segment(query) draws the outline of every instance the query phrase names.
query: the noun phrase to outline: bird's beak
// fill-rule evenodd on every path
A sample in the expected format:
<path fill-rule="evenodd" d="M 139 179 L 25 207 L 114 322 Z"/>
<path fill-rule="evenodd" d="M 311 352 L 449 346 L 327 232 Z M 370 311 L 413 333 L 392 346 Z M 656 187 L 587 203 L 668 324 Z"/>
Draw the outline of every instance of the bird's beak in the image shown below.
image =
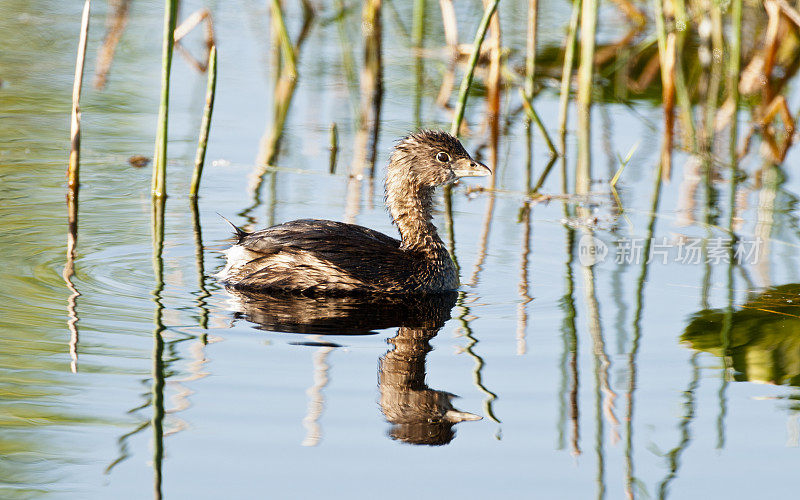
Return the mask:
<path fill-rule="evenodd" d="M 454 423 L 465 421 L 475 421 L 483 419 L 481 416 L 469 413 L 456 410 L 449 410 L 445 413 L 444 418 L 445 420 Z"/>
<path fill-rule="evenodd" d="M 457 178 L 466 177 L 481 177 L 491 175 L 491 170 L 485 165 L 470 158 L 461 158 L 456 161 L 453 167 L 453 172 Z"/>

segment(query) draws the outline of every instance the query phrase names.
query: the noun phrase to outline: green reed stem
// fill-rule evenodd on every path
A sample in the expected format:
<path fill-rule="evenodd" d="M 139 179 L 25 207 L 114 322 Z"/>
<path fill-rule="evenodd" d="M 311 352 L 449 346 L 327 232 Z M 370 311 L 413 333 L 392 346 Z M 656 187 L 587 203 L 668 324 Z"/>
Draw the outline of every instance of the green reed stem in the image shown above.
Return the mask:
<path fill-rule="evenodd" d="M 559 153 L 552 141 L 537 112 L 535 110 L 532 104 L 528 98 L 524 90 L 520 88 L 520 94 L 525 111 L 529 118 L 536 124 L 544 139 L 553 157 L 559 156 Z"/>
<path fill-rule="evenodd" d="M 460 86 L 457 107 L 453 119 L 450 133 L 454 136 L 458 136 L 464 116 L 467 98 L 472 82 L 475 68 L 479 58 L 481 47 L 487 32 L 490 21 L 496 10 L 500 0 L 494 0 L 491 4 L 487 6 L 478 27 L 473 44 L 472 51 L 468 62 L 467 71 L 464 75 Z M 458 264 L 456 260 L 453 222 L 452 211 L 452 186 L 449 185 L 444 188 L 444 193 L 446 218 L 448 224 L 451 247 L 450 252 L 458 270 Z"/>
<path fill-rule="evenodd" d="M 71 118 L 70 149 L 69 163 L 67 176 L 69 190 L 74 193 L 79 185 L 80 132 L 80 121 L 81 117 L 80 102 L 82 84 L 89 25 L 90 4 L 90 0 L 86 0 L 82 12 L 81 25 L 73 86 Z"/>
<path fill-rule="evenodd" d="M 413 46 L 418 49 L 422 47 L 423 43 L 426 5 L 426 0 L 414 0 L 413 11 L 412 40 Z"/>
<path fill-rule="evenodd" d="M 578 137 L 578 158 L 575 183 L 576 192 L 580 194 L 589 193 L 591 181 L 591 139 L 590 129 L 595 45 L 595 38 L 597 22 L 598 0 L 584 0 L 581 9 L 581 44 L 580 59 L 578 71 L 578 92 L 577 97 L 578 125 L 577 129 Z"/>
<path fill-rule="evenodd" d="M 730 50 L 730 63 L 728 77 L 728 85 L 730 96 L 734 106 L 734 111 L 731 126 L 731 143 L 730 143 L 732 154 L 731 158 L 732 168 L 735 169 L 736 161 L 736 145 L 738 138 L 738 123 L 737 116 L 739 96 L 739 86 L 741 66 L 741 60 L 742 12 L 742 0 L 733 0 L 731 7 L 732 29 L 733 34 Z"/>
<path fill-rule="evenodd" d="M 567 37 L 561 81 L 559 104 L 559 133 L 562 156 L 562 192 L 567 193 L 566 137 L 567 117 L 567 110 L 569 99 L 572 70 L 573 70 L 577 33 L 577 29 L 581 7 L 581 0 L 575 0 L 573 6 L 570 18 Z"/>
<path fill-rule="evenodd" d="M 215 45 L 210 48 L 209 59 L 207 88 L 203 119 L 202 117 L 201 129 L 198 146 L 196 154 L 194 171 L 190 187 L 190 197 L 196 197 L 198 193 L 205 158 L 210 126 L 214 103 L 217 74 L 217 53 Z"/>
<path fill-rule="evenodd" d="M 693 152 L 697 149 L 696 133 L 694 123 L 694 118 L 691 103 L 683 69 L 682 61 L 678 59 L 675 65 L 675 93 L 677 102 L 680 109 L 680 118 L 686 135 L 688 136 L 689 146 Z M 686 30 L 679 32 L 676 41 L 676 54 L 682 54 L 686 34 Z"/>
<path fill-rule="evenodd" d="M 338 152 L 339 148 L 338 143 L 338 128 L 335 122 L 331 125 L 329 137 L 330 139 L 330 146 L 329 173 L 334 174 L 336 169 L 336 165 Z"/>
<path fill-rule="evenodd" d="M 152 183 L 152 194 L 156 197 L 166 197 L 166 173 L 168 126 L 169 89 L 174 40 L 174 33 L 176 22 L 177 0 L 165 0 L 164 25 L 162 52 L 162 64 L 161 97 L 158 116 L 158 123 Z"/>
<path fill-rule="evenodd" d="M 731 8 L 731 15 L 733 36 L 730 51 L 730 63 L 728 77 L 728 85 L 731 101 L 733 102 L 734 110 L 731 121 L 730 153 L 730 175 L 729 210 L 729 227 L 732 234 L 735 216 L 737 180 L 737 168 L 738 118 L 739 88 L 741 65 L 742 5 L 742 0 L 733 0 Z M 733 244 L 731 246 L 729 257 L 733 258 Z"/>
<path fill-rule="evenodd" d="M 734 107 L 731 124 L 730 152 L 731 198 L 730 200 L 731 212 L 729 215 L 731 228 L 734 217 L 736 183 L 738 126 L 739 85 L 741 68 L 741 47 L 742 25 L 742 0 L 733 0 L 731 7 L 732 33 L 733 31 L 732 41 L 730 49 L 730 65 L 728 69 L 728 86 L 731 100 Z"/>
<path fill-rule="evenodd" d="M 719 90 L 724 69 L 721 62 L 714 58 L 712 58 L 709 76 L 709 82 L 706 93 L 706 99 L 704 112 L 703 145 L 703 153 L 710 158 L 713 139 L 715 129 L 714 125 L 715 121 L 716 111 L 718 107 Z M 721 54 L 724 50 L 723 31 L 721 12 L 721 7 L 713 1 L 710 7 L 710 15 L 712 23 L 711 44 L 712 53 L 717 52 Z"/>
<path fill-rule="evenodd" d="M 529 0 L 527 34 L 526 57 L 526 68 L 525 91 L 525 96 L 529 102 L 533 99 L 535 80 L 535 69 L 538 21 L 538 0 Z"/>
<path fill-rule="evenodd" d="M 284 20 L 284 17 L 281 5 L 280 0 L 271 0 L 272 17 L 277 34 L 281 44 L 282 54 L 285 61 L 284 71 L 287 71 L 289 76 L 296 76 L 296 58 L 293 44 L 288 33 Z"/>
<path fill-rule="evenodd" d="M 567 39 L 565 46 L 564 62 L 562 70 L 559 105 L 559 131 L 562 136 L 566 134 L 567 120 L 567 110 L 570 91 L 571 77 L 574 64 L 574 58 L 576 46 L 577 32 L 578 23 L 581 9 L 581 0 L 575 0 L 571 13 L 568 30 Z"/>
<path fill-rule="evenodd" d="M 525 184 L 526 188 L 525 192 L 530 193 L 532 189 L 533 161 L 533 144 L 532 131 L 528 120 L 525 129 L 525 163 L 524 161 L 525 169 L 525 178 L 526 182 Z M 526 205 L 523 205 L 523 209 L 527 210 Z"/>
<path fill-rule="evenodd" d="M 413 13 L 412 42 L 414 49 L 415 84 L 414 95 L 413 115 L 416 129 L 422 127 L 422 98 L 424 83 L 424 63 L 422 55 L 422 50 L 424 46 L 424 30 L 425 20 L 426 0 L 415 0 Z"/>
<path fill-rule="evenodd" d="M 459 97 L 451 128 L 451 134 L 457 137 L 464 115 L 468 93 L 472 83 L 475 68 L 479 58 L 480 50 L 488 28 L 489 23 L 497 8 L 500 0 L 494 0 L 485 10 L 474 39 L 472 50 L 467 66 L 467 71 L 463 77 L 459 91 Z"/>
<path fill-rule="evenodd" d="M 652 0 L 656 29 L 656 34 L 657 38 L 659 59 L 661 68 L 665 68 L 666 41 L 666 29 L 663 8 L 663 0 Z"/>
<path fill-rule="evenodd" d="M 276 78 L 273 93 L 273 120 L 271 126 L 265 132 L 261 139 L 257 159 L 260 172 L 256 174 L 260 179 L 265 173 L 265 166 L 274 164 L 279 152 L 279 147 L 283 134 L 285 123 L 298 81 L 297 64 L 301 48 L 309 31 L 313 18 L 308 10 L 304 11 L 305 15 L 302 29 L 296 44 L 292 43 L 287 31 L 280 2 L 276 0 L 272 4 L 271 10 L 273 39 L 277 39 L 281 47 L 276 58 Z"/>

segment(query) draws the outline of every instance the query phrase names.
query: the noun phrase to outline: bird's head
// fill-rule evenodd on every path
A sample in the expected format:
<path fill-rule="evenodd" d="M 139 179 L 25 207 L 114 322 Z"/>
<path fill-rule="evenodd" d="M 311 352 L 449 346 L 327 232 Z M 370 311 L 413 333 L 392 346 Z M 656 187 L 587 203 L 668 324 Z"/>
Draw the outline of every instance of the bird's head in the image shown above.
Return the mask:
<path fill-rule="evenodd" d="M 457 138 L 443 131 L 436 131 L 424 130 L 408 136 L 400 140 L 395 147 L 388 169 L 388 177 L 398 176 L 419 187 L 435 187 L 449 184 L 462 177 L 476 176 L 487 176 L 491 174 L 491 170 L 483 164 L 473 159 L 465 149 Z"/>

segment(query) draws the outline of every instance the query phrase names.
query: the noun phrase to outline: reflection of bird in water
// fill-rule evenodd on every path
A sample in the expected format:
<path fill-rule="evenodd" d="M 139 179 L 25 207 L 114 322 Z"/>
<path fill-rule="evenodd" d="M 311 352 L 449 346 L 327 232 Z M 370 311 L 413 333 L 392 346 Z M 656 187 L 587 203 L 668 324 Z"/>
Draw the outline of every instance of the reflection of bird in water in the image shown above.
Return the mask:
<path fill-rule="evenodd" d="M 457 297 L 455 292 L 420 296 L 390 295 L 360 296 L 309 296 L 279 292 L 272 293 L 243 291 L 227 287 L 231 300 L 230 305 L 236 319 L 241 318 L 256 324 L 259 329 L 282 332 L 329 335 L 360 335 L 372 333 L 376 330 L 407 325 L 440 328 L 449 318 Z"/>
<path fill-rule="evenodd" d="M 466 176 L 485 176 L 491 174 L 487 167 L 473 160 L 456 138 L 444 132 L 425 131 L 403 138 L 396 146 L 387 169 L 386 190 L 386 204 L 401 236 L 400 240 L 361 226 L 325 220 L 296 220 L 248 234 L 235 226 L 237 241 L 227 252 L 227 265 L 218 275 L 227 286 L 250 290 L 278 290 L 316 294 L 390 293 L 395 294 L 424 293 L 438 293 L 455 290 L 459 283 L 456 267 L 431 221 L 434 189 Z"/>
<path fill-rule="evenodd" d="M 425 357 L 432 348 L 429 343 L 450 317 L 450 312 L 456 301 L 457 293 L 436 294 L 423 296 L 315 297 L 283 293 L 253 293 L 229 288 L 236 317 L 255 323 L 259 329 L 283 332 L 329 335 L 368 334 L 374 330 L 400 326 L 397 335 L 387 341 L 394 346 L 379 362 L 380 403 L 383 413 L 393 426 L 390 432 L 392 438 L 415 444 L 441 445 L 449 443 L 454 437 L 453 424 L 468 420 L 480 420 L 479 416 L 457 410 L 451 405 L 452 394 L 428 388 L 425 382 Z M 324 343 L 325 348 L 338 347 L 333 343 Z M 312 345 L 323 345 L 317 341 Z"/>
<path fill-rule="evenodd" d="M 694 315 L 680 339 L 694 349 L 708 352 L 717 356 L 727 356 L 731 361 L 734 372 L 733 379 L 739 381 L 751 381 L 790 385 L 800 387 L 800 284 L 787 284 L 768 289 L 741 305 L 741 309 L 732 313 L 732 321 L 726 342 L 722 335 L 725 328 L 725 310 L 703 310 Z"/>
<path fill-rule="evenodd" d="M 401 327 L 396 336 L 387 341 L 395 347 L 380 360 L 379 369 L 380 404 L 383 412 L 389 422 L 393 424 L 389 434 L 392 438 L 413 444 L 441 445 L 449 443 L 454 437 L 453 426 L 458 422 L 470 420 L 481 420 L 480 416 L 456 410 L 451 403 L 451 399 L 456 396 L 447 392 L 431 389 L 425 384 L 425 357 L 432 348 L 428 342 L 438 333 L 439 328 L 419 328 Z"/>

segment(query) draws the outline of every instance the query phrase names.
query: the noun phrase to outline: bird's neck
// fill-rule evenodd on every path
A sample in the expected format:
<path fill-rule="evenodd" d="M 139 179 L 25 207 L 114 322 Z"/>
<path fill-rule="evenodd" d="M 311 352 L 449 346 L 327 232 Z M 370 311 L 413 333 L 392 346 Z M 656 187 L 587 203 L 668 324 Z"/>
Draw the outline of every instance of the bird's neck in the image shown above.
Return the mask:
<path fill-rule="evenodd" d="M 436 227 L 431 223 L 432 198 L 434 189 L 430 187 L 418 187 L 401 180 L 393 181 L 387 181 L 386 192 L 386 200 L 390 213 L 400 232 L 402 244 L 401 248 L 437 254 L 447 249 L 438 235 Z"/>

